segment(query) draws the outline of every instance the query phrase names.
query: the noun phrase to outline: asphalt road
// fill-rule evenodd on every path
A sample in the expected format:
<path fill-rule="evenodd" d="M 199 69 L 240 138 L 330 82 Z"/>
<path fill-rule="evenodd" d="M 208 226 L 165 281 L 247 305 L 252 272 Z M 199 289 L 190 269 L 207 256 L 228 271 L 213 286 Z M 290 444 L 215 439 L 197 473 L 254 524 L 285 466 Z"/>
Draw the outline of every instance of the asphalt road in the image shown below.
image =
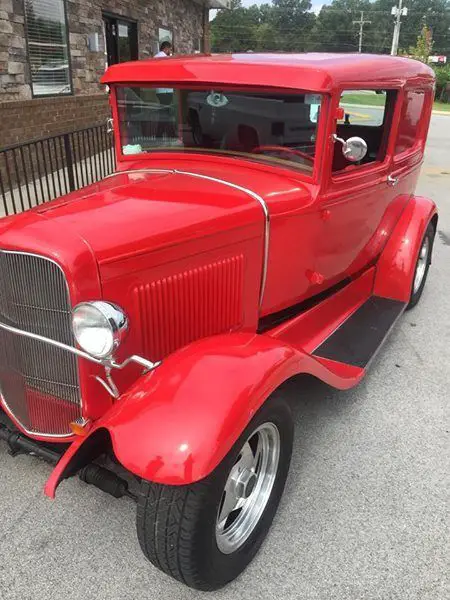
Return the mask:
<path fill-rule="evenodd" d="M 296 434 L 293 461 L 285 495 L 269 537 L 255 561 L 239 579 L 221 591 L 208 595 L 213 600 L 295 599 L 300 600 L 443 600 L 450 597 L 449 564 L 449 475 L 450 425 L 449 420 L 450 344 L 450 116 L 433 116 L 426 160 L 418 191 L 431 196 L 440 207 L 439 234 L 436 241 L 434 260 L 425 292 L 419 307 L 404 315 L 373 365 L 369 375 L 357 389 L 342 393 L 310 381 L 289 386 L 289 394 L 295 402 Z M 135 507 L 131 501 L 113 499 L 73 478 L 63 484 L 54 503 L 44 497 L 41 490 L 50 470 L 44 463 L 29 457 L 10 457 L 0 442 L 0 600 L 158 599 L 187 600 L 201 596 L 159 573 L 142 557 L 135 535 Z"/>

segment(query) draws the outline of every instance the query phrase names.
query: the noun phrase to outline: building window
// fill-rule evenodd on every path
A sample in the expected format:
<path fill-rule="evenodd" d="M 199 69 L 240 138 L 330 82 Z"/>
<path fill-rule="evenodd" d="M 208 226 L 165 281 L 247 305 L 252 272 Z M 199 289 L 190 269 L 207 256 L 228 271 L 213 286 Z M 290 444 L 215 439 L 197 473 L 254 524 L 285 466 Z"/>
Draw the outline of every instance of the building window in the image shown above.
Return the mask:
<path fill-rule="evenodd" d="M 173 45 L 173 31 L 167 28 L 163 27 L 159 27 L 158 32 L 158 40 L 159 48 L 163 42 L 167 41 L 171 44 Z"/>
<path fill-rule="evenodd" d="M 103 15 L 107 61 L 108 65 L 138 59 L 137 23 L 119 17 L 107 15 Z"/>
<path fill-rule="evenodd" d="M 204 41 L 203 37 L 199 37 L 194 40 L 194 53 L 196 54 L 205 52 L 204 51 Z"/>
<path fill-rule="evenodd" d="M 72 93 L 69 60 L 68 34 L 67 29 L 65 4 L 64 0 L 25 0 L 26 31 L 28 55 L 31 77 L 31 83 L 33 96 L 63 95 Z"/>

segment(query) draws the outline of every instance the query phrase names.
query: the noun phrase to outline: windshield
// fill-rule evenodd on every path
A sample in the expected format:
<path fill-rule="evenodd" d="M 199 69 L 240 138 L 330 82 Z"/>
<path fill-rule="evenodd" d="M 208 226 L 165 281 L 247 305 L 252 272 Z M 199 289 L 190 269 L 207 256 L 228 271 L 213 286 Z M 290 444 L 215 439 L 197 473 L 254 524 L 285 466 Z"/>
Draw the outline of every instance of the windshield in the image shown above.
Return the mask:
<path fill-rule="evenodd" d="M 117 92 L 120 135 L 123 154 L 128 155 L 168 150 L 239 155 L 254 160 L 284 165 L 312 172 L 314 162 L 316 135 L 319 121 L 322 98 L 321 94 L 235 91 L 215 88 L 201 89 L 142 87 L 118 87 Z"/>

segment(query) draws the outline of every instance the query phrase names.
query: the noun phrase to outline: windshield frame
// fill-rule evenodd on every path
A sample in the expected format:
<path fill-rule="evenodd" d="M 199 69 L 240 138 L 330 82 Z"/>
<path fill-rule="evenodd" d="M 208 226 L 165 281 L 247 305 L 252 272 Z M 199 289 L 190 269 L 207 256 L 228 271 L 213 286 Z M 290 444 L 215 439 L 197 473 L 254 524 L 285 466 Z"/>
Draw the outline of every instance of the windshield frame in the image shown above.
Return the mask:
<path fill-rule="evenodd" d="M 203 162 L 211 162 L 224 161 L 230 164 L 236 164 L 236 161 L 244 161 L 255 167 L 280 171 L 291 176 L 295 175 L 307 181 L 317 183 L 321 165 L 323 161 L 329 109 L 331 101 L 331 96 L 328 92 L 309 89 L 285 88 L 270 86 L 258 86 L 226 85 L 210 82 L 189 83 L 169 81 L 151 82 L 145 82 L 110 84 L 110 103 L 112 111 L 114 127 L 114 144 L 118 163 L 137 162 L 153 162 L 170 158 L 177 160 L 197 158 Z M 230 92 L 267 93 L 289 95 L 309 94 L 321 96 L 320 115 L 316 130 L 315 151 L 313 169 L 309 171 L 300 165 L 290 161 L 255 155 L 248 153 L 213 149 L 177 148 L 164 148 L 132 154 L 124 154 L 122 148 L 117 89 L 130 87 L 149 88 L 172 88 L 203 91 L 207 88 Z"/>

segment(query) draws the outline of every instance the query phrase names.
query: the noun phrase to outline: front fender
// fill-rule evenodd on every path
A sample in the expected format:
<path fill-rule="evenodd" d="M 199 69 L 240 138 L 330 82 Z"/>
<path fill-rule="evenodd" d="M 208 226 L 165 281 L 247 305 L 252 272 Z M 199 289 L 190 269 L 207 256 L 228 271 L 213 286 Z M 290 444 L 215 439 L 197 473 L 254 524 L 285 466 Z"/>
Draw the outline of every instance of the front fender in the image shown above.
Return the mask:
<path fill-rule="evenodd" d="M 87 438 L 78 438 L 58 464 L 46 487 L 46 494 L 52 497 L 60 480 L 71 473 L 70 464 L 84 443 L 99 429 L 108 429 L 116 459 L 128 470 L 140 477 L 159 483 L 177 485 L 193 483 L 207 476 L 222 460 L 266 398 L 287 379 L 298 373 L 308 373 L 338 387 L 348 387 L 356 382 L 357 376 L 349 375 L 349 382 L 341 381 L 320 362 L 311 356 L 267 336 L 248 333 L 235 333 L 201 340 L 176 352 L 163 361 L 160 367 L 139 379 L 92 428 Z"/>
<path fill-rule="evenodd" d="M 433 218 L 437 218 L 436 204 L 430 199 L 419 196 L 413 196 L 408 202 L 387 243 L 378 261 L 374 286 L 374 295 L 395 299 L 407 303 L 410 299 L 413 277 L 422 239 L 428 225 Z"/>

